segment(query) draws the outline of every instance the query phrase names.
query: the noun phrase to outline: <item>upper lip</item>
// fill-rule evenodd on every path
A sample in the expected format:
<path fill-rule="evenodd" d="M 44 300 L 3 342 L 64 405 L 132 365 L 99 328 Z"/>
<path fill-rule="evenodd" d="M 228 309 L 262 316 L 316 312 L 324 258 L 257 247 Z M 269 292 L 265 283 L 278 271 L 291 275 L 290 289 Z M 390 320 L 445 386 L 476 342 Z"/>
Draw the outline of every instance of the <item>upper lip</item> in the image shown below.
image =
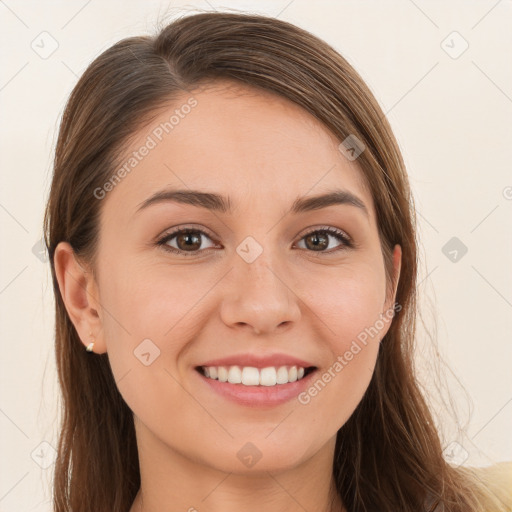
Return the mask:
<path fill-rule="evenodd" d="M 232 355 L 227 357 L 209 360 L 199 365 L 200 367 L 225 366 L 232 366 L 236 365 L 244 367 L 254 367 L 258 368 L 286 366 L 296 366 L 306 368 L 315 366 L 313 364 L 304 360 L 282 353 L 259 355 L 246 353 L 244 354 Z"/>

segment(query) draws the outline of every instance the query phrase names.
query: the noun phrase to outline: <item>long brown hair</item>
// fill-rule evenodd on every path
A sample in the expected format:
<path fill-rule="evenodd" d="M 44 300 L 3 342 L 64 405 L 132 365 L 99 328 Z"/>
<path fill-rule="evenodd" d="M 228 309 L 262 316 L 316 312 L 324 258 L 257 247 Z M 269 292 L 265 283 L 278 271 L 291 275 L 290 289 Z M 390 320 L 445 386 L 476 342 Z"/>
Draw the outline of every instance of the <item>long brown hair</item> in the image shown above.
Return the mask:
<path fill-rule="evenodd" d="M 50 259 L 56 303 L 56 362 L 63 399 L 63 412 L 53 484 L 55 512 L 127 512 L 141 484 L 132 412 L 119 394 L 106 354 L 89 357 L 65 309 L 57 281 L 53 259 L 56 246 L 61 241 L 69 242 L 77 255 L 94 267 L 101 201 L 94 199 L 94 191 L 112 178 L 125 143 L 157 110 L 188 90 L 217 79 L 227 79 L 272 92 L 290 100 L 312 114 L 341 141 L 354 134 L 366 147 L 357 160 L 374 201 L 388 284 L 392 284 L 392 250 L 396 243 L 402 247 L 402 265 L 396 300 L 401 307 L 382 342 L 372 381 L 355 411 L 337 433 L 333 472 L 338 492 L 348 511 L 424 511 L 426 501 L 446 512 L 474 512 L 482 510 L 486 489 L 464 469 L 450 466 L 443 457 L 440 439 L 426 401 L 416 380 L 413 357 L 415 340 L 417 255 L 415 211 L 403 160 L 387 119 L 364 81 L 342 56 L 322 40 L 289 23 L 260 15 L 211 12 L 179 17 L 153 37 L 145 36 L 124 39 L 102 53 L 89 65 L 72 92 L 63 114 L 55 154 L 53 179 L 45 216 L 45 239 Z M 497 500 L 493 510 L 502 510 Z"/>

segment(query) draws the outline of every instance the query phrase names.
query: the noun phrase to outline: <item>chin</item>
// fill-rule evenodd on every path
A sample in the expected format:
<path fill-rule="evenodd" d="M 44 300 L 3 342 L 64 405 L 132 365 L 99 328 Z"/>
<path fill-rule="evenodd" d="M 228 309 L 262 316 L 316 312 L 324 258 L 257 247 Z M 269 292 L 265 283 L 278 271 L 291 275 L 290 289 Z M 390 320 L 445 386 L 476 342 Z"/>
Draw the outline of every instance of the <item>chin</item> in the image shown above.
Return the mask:
<path fill-rule="evenodd" d="M 268 476 L 268 472 L 277 473 L 289 470 L 298 466 L 314 454 L 309 454 L 304 452 L 304 442 L 297 445 L 291 445 L 283 439 L 276 436 L 277 443 L 273 443 L 264 438 L 257 441 L 249 441 L 243 442 L 235 440 L 230 443 L 235 446 L 231 449 L 226 449 L 222 448 L 218 458 L 211 460 L 212 466 L 221 471 L 231 473 L 243 475 L 253 475 Z"/>

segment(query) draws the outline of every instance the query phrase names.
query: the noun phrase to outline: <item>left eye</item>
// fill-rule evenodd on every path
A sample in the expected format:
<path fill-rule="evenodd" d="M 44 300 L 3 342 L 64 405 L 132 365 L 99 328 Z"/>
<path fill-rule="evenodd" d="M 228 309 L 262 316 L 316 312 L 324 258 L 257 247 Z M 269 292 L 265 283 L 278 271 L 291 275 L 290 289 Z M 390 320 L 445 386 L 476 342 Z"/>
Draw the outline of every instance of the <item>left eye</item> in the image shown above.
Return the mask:
<path fill-rule="evenodd" d="M 350 238 L 342 231 L 335 228 L 325 228 L 321 229 L 316 229 L 305 234 L 300 241 L 305 240 L 306 248 L 311 248 L 315 252 L 325 253 L 330 254 L 342 250 L 353 247 L 353 244 Z M 330 244 L 329 242 L 329 238 L 333 238 L 342 243 L 332 250 L 327 251 L 321 249 L 328 249 Z"/>

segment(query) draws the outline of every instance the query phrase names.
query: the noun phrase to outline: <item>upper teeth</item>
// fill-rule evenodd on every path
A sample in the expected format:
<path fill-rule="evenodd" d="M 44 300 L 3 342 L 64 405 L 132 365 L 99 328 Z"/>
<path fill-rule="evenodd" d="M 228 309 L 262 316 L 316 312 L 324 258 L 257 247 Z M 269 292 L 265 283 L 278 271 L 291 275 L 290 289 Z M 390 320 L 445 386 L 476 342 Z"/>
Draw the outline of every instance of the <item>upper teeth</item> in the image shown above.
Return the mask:
<path fill-rule="evenodd" d="M 273 386 L 277 384 L 284 384 L 298 380 L 304 376 L 305 368 L 295 366 L 268 367 L 260 369 L 253 367 L 241 367 L 236 365 L 227 367 L 222 366 L 216 367 L 202 367 L 202 371 L 206 377 L 219 380 L 221 382 L 228 382 L 234 384 L 242 384 L 248 386 L 255 386 L 259 385 L 268 386 Z"/>

